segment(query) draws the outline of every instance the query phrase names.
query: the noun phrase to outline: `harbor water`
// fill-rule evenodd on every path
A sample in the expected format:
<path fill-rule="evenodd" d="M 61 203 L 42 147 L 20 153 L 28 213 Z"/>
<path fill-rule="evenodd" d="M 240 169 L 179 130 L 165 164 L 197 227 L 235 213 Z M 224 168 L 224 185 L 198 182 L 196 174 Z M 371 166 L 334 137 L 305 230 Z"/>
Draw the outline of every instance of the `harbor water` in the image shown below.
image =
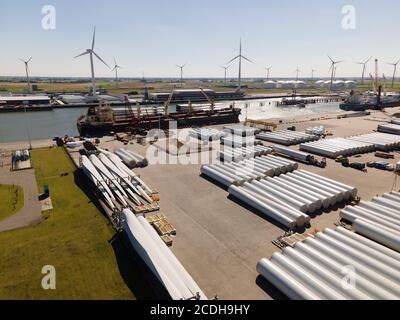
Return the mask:
<path fill-rule="evenodd" d="M 63 137 L 64 135 L 75 136 L 79 135 L 76 125 L 78 117 L 86 113 L 87 108 L 64 108 L 51 111 L 32 112 L 22 113 L 0 113 L 0 143 L 22 141 L 28 140 L 29 134 L 32 140 L 53 138 L 57 136 Z M 244 121 L 246 118 L 256 120 L 291 117 L 336 112 L 340 111 L 339 107 L 339 103 L 333 103 L 311 104 L 302 109 L 294 107 L 279 107 L 275 104 L 279 99 L 266 99 L 262 100 L 254 100 L 235 102 L 235 107 L 242 109 L 242 114 L 240 120 Z M 232 105 L 232 101 L 222 102 L 228 107 Z M 177 107 L 171 105 L 171 112 Z"/>

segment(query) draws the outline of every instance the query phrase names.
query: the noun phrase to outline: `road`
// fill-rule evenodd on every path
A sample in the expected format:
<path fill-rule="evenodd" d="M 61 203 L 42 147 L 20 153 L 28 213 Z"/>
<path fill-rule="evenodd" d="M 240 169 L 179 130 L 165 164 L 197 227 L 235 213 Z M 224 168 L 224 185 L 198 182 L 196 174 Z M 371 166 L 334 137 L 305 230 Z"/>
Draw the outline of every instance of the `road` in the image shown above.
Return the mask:
<path fill-rule="evenodd" d="M 24 190 L 24 207 L 16 214 L 0 222 L 0 232 L 8 231 L 37 224 L 42 221 L 41 206 L 38 197 L 38 190 L 34 170 L 27 170 L 16 172 L 10 172 L 0 168 L 0 184 L 11 185 L 16 185 L 22 187 Z"/>

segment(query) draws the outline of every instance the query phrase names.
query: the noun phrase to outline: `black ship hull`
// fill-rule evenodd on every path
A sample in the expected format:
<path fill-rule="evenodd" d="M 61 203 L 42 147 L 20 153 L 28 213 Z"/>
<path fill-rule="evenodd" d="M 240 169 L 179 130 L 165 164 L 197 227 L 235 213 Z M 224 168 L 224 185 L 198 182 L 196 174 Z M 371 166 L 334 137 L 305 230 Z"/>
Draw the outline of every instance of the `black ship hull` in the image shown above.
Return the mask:
<path fill-rule="evenodd" d="M 85 121 L 85 118 L 78 120 L 77 125 L 78 130 L 81 136 L 104 134 L 110 134 L 110 132 L 143 131 L 148 131 L 154 129 L 160 129 L 165 130 L 177 128 L 186 128 L 196 126 L 201 126 L 236 123 L 239 123 L 239 117 L 241 113 L 241 109 L 228 109 L 224 110 L 220 110 L 213 113 L 209 111 L 203 111 L 190 113 L 172 113 L 167 116 L 147 116 L 143 117 L 139 120 L 135 118 L 130 120 L 118 118 L 118 121 L 106 123 L 95 123 Z"/>

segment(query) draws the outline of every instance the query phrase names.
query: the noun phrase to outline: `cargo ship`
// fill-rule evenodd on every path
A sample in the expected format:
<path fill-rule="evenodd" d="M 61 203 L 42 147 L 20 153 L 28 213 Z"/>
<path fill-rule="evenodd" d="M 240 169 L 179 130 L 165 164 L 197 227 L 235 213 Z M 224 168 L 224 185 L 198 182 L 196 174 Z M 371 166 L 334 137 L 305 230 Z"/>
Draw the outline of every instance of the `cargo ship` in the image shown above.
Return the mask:
<path fill-rule="evenodd" d="M 395 95 L 381 96 L 380 93 L 376 94 L 364 94 L 351 92 L 349 96 L 344 103 L 340 104 L 340 109 L 347 111 L 355 111 L 376 110 L 385 109 L 383 108 L 400 107 L 400 95 Z"/>
<path fill-rule="evenodd" d="M 108 134 L 112 132 L 145 132 L 154 129 L 168 130 L 174 121 L 176 124 L 177 128 L 183 128 L 195 126 L 201 126 L 222 124 L 239 123 L 239 117 L 242 110 L 232 107 L 215 110 L 211 109 L 207 110 L 196 110 L 181 112 L 166 112 L 157 108 L 143 108 L 138 107 L 134 112 L 129 105 L 125 110 L 114 110 L 110 105 L 104 104 L 100 104 L 96 106 L 89 107 L 87 113 L 79 118 L 77 122 L 77 128 L 81 136 L 104 134 Z"/>

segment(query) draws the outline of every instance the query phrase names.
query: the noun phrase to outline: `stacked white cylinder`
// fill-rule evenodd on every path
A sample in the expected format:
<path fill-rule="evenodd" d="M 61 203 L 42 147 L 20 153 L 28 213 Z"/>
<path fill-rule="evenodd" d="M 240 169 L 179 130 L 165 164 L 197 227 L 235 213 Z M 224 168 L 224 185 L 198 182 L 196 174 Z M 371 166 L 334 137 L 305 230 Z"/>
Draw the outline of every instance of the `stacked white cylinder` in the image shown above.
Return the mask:
<path fill-rule="evenodd" d="M 296 162 L 283 158 L 272 156 L 264 156 L 253 159 L 248 159 L 238 162 L 226 162 L 223 164 L 217 164 L 209 166 L 203 166 L 201 169 L 201 173 L 208 177 L 217 181 L 225 186 L 229 183 L 237 185 L 241 185 L 245 182 L 249 182 L 255 180 L 260 180 L 265 177 L 271 177 L 296 170 L 298 169 L 298 165 Z"/>
<path fill-rule="evenodd" d="M 131 168 L 140 167 L 144 167 L 148 165 L 148 163 L 147 159 L 146 159 L 140 155 L 130 150 L 127 150 L 122 148 L 116 150 L 115 153 L 116 154 Z"/>
<path fill-rule="evenodd" d="M 303 151 L 309 152 L 317 154 L 331 158 L 335 158 L 341 155 L 344 156 L 349 156 L 357 154 L 367 153 L 375 150 L 375 146 L 371 143 L 341 138 L 335 138 L 333 139 L 327 139 L 316 142 L 301 144 L 299 148 Z"/>
<path fill-rule="evenodd" d="M 261 156 L 270 154 L 273 150 L 270 148 L 259 145 L 255 145 L 247 147 L 239 148 L 234 148 L 226 147 L 221 151 L 218 152 L 218 159 L 219 159 L 225 162 L 239 162 L 245 159 L 249 159 Z"/>
<path fill-rule="evenodd" d="M 220 139 L 226 135 L 226 133 L 216 129 L 204 128 L 195 128 L 190 131 L 190 136 L 199 140 L 204 141 L 215 141 Z"/>
<path fill-rule="evenodd" d="M 284 248 L 282 253 L 276 253 L 269 259 L 261 259 L 257 266 L 257 271 L 290 299 L 303 300 L 394 300 L 400 299 L 400 275 L 398 271 L 400 267 L 400 254 L 383 246 L 343 228 L 339 227 L 335 230 L 327 229 L 323 232 L 318 233 L 315 238 L 309 237 L 304 242 L 299 242 L 293 247 Z M 355 278 L 356 286 L 343 286 L 343 274 L 350 266 L 354 267 L 357 272 L 353 273 Z"/>
<path fill-rule="evenodd" d="M 341 211 L 341 218 L 352 223 L 354 228 L 357 232 L 370 238 L 396 251 L 400 252 L 400 193 L 395 192 L 385 193 L 382 197 L 375 197 L 370 201 L 361 201 L 359 205 L 355 207 L 347 207 Z"/>
<path fill-rule="evenodd" d="M 280 131 L 268 133 L 261 133 L 255 136 L 257 139 L 261 140 L 280 144 L 288 146 L 291 145 L 296 145 L 304 142 L 315 141 L 319 140 L 319 136 L 313 134 L 309 134 L 304 132 L 298 132 L 292 131 L 286 130 L 288 131 Z"/>

